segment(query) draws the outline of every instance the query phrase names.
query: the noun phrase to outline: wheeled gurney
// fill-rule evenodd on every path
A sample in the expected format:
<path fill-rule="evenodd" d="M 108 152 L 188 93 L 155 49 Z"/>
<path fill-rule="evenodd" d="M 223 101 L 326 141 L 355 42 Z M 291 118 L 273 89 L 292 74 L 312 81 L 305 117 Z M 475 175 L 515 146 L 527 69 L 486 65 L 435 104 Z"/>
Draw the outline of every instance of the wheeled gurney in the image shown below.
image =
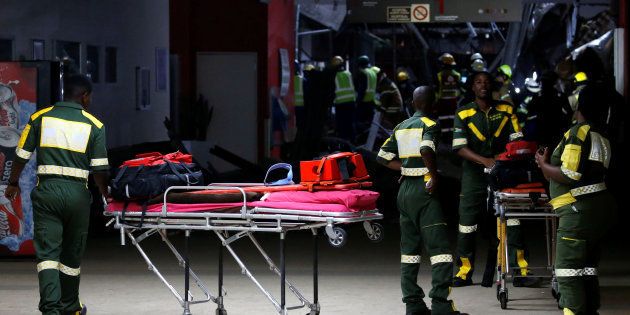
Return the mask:
<path fill-rule="evenodd" d="M 227 250 L 242 270 L 243 274 L 249 278 L 274 306 L 278 314 L 287 314 L 289 310 L 307 307 L 310 314 L 319 314 L 320 308 L 318 297 L 318 229 L 323 228 L 330 244 L 336 247 L 343 246 L 347 239 L 347 234 L 341 225 L 362 222 L 370 240 L 377 242 L 383 238 L 383 228 L 380 224 L 372 222 L 383 217 L 376 209 L 357 210 L 323 206 L 317 211 L 303 205 L 297 209 L 276 207 L 269 207 L 263 202 L 248 202 L 245 187 L 212 185 L 203 187 L 175 186 L 166 190 L 161 204 L 144 207 L 118 203 L 108 205 L 104 215 L 113 217 L 108 224 L 114 223 L 114 227 L 120 231 L 121 246 L 129 238 L 149 267 L 168 288 L 182 306 L 184 314 L 190 314 L 190 304 L 212 302 L 217 304 L 216 314 L 227 314 L 223 302 L 225 291 L 223 287 L 223 248 Z M 310 230 L 313 236 L 313 281 L 314 295 L 312 303 L 290 282 L 286 280 L 285 251 L 285 241 L 288 231 Z M 210 293 L 209 289 L 190 267 L 188 257 L 188 243 L 191 231 L 213 231 L 220 242 L 218 260 L 218 292 L 216 296 Z M 180 294 L 163 276 L 140 245 L 142 241 L 155 234 L 159 235 L 184 269 L 184 295 Z M 258 250 L 273 272 L 280 276 L 280 301 L 273 297 L 252 274 L 230 244 L 246 236 Z M 241 203 L 209 204 L 175 204 L 167 202 L 169 194 L 176 191 L 201 191 L 236 191 L 242 193 L 243 199 Z M 279 268 L 261 246 L 254 236 L 255 232 L 267 232 L 278 233 L 280 237 L 280 262 Z M 168 238 L 168 230 L 177 230 L 184 231 L 184 252 L 178 251 Z M 202 299 L 194 300 L 190 292 L 190 276 L 204 295 Z M 300 302 L 299 306 L 287 306 L 285 290 L 286 285 Z"/>
<path fill-rule="evenodd" d="M 551 271 L 551 277 L 552 293 L 556 298 L 557 292 L 557 284 L 554 272 L 554 259 L 556 234 L 557 216 L 552 210 L 552 207 L 548 204 L 549 198 L 544 189 L 539 187 L 528 188 L 506 189 L 498 191 L 493 191 L 490 196 L 497 218 L 497 235 L 499 242 L 497 260 L 497 274 L 496 278 L 497 292 L 497 298 L 499 301 L 502 309 L 506 309 L 508 301 L 508 290 L 506 285 L 506 281 L 510 271 L 508 252 L 507 226 L 514 220 L 543 220 L 545 223 L 545 233 L 547 257 L 547 265 L 543 267 L 534 267 L 528 266 L 527 269 L 545 269 Z"/>

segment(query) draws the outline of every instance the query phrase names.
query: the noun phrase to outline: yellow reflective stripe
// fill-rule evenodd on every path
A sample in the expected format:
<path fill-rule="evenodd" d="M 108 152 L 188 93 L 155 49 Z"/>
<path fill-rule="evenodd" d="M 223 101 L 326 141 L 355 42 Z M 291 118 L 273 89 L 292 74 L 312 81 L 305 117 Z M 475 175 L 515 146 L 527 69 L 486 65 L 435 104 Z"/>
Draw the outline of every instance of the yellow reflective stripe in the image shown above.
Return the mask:
<path fill-rule="evenodd" d="M 387 152 L 381 149 L 378 154 L 378 157 L 380 157 L 388 161 L 389 161 L 393 160 L 396 156 L 396 154 L 395 153 Z"/>
<path fill-rule="evenodd" d="M 508 121 L 509 120 L 507 116 L 504 116 L 502 121 L 498 128 L 497 129 L 494 135 L 495 137 L 499 137 L 501 133 L 502 130 Z"/>
<path fill-rule="evenodd" d="M 582 240 L 572 238 L 564 237 L 560 238 L 564 240 L 576 241 L 580 241 Z"/>
<path fill-rule="evenodd" d="M 425 117 L 421 117 L 421 121 L 426 125 L 429 127 L 431 127 L 435 125 L 436 124 L 435 121 L 434 121 L 429 118 Z"/>
<path fill-rule="evenodd" d="M 472 116 L 476 114 L 476 110 L 472 108 L 471 109 L 463 110 L 458 112 L 458 115 L 462 120 Z"/>
<path fill-rule="evenodd" d="M 456 277 L 466 280 L 469 272 L 472 269 L 471 264 L 469 259 L 464 257 L 460 257 L 461 265 L 461 266 L 458 273 L 457 272 Z"/>
<path fill-rule="evenodd" d="M 550 200 L 549 203 L 552 207 L 555 210 L 566 205 L 572 204 L 572 203 L 576 202 L 576 199 L 572 196 L 570 192 L 565 194 L 564 194 Z"/>
<path fill-rule="evenodd" d="M 518 119 L 516 115 L 512 115 L 511 117 L 511 121 L 513 126 L 513 128 L 515 132 L 519 132 L 520 130 L 520 124 L 518 123 Z"/>
<path fill-rule="evenodd" d="M 40 272 L 44 270 L 51 269 L 58 269 L 59 267 L 59 262 L 55 261 L 47 260 L 45 261 L 43 261 L 37 264 L 37 271 Z"/>
<path fill-rule="evenodd" d="M 579 166 L 581 153 L 581 145 L 573 144 L 566 144 L 564 148 L 561 156 L 562 166 L 567 169 L 571 171 L 577 172 Z"/>
<path fill-rule="evenodd" d="M 420 262 L 421 256 L 419 255 L 401 255 L 401 263 L 414 264 L 419 264 Z"/>
<path fill-rule="evenodd" d="M 46 113 L 54 108 L 54 106 L 50 106 L 50 107 L 45 108 L 39 111 L 38 111 L 31 115 L 31 117 L 30 117 L 32 121 L 36 120 L 37 118 Z"/>
<path fill-rule="evenodd" d="M 72 276 L 79 276 L 80 272 L 80 267 L 78 268 L 71 268 L 61 263 L 59 263 L 59 271 L 67 275 Z"/>
<path fill-rule="evenodd" d="M 523 133 L 521 132 L 517 132 L 510 134 L 509 139 L 511 141 L 513 141 L 523 137 Z"/>
<path fill-rule="evenodd" d="M 31 129 L 31 125 L 30 124 L 26 124 L 19 140 L 17 148 L 23 148 L 26 141 L 28 137 L 28 135 Z"/>
<path fill-rule="evenodd" d="M 572 130 L 568 130 L 566 133 L 565 131 L 564 138 L 568 140 L 568 139 L 570 136 L 570 131 Z"/>
<path fill-rule="evenodd" d="M 527 276 L 528 270 L 527 272 L 528 263 L 525 259 L 525 254 L 524 250 L 520 249 L 517 249 L 516 254 L 517 252 L 517 263 L 520 268 L 520 272 L 522 276 Z"/>
<path fill-rule="evenodd" d="M 428 168 L 409 168 L 401 167 L 401 174 L 407 176 L 422 176 L 429 173 L 429 172 Z"/>
<path fill-rule="evenodd" d="M 513 112 L 513 108 L 511 105 L 505 104 L 500 104 L 495 107 L 495 109 L 499 111 L 506 112 L 511 115 Z"/>
<path fill-rule="evenodd" d="M 29 160 L 32 155 L 32 152 L 27 151 L 22 149 L 19 147 L 17 147 L 15 152 L 17 156 L 25 160 Z"/>
<path fill-rule="evenodd" d="M 91 130 L 91 125 L 86 123 L 68 120 L 47 116 L 42 119 L 40 143 L 40 147 L 45 147 L 58 148 L 81 153 L 85 153 L 86 151 L 90 136 Z"/>
<path fill-rule="evenodd" d="M 76 177 L 80 178 L 87 179 L 89 175 L 89 171 L 77 168 L 67 167 L 52 165 L 40 165 L 37 170 L 37 174 L 46 175 L 56 175 Z"/>
<path fill-rule="evenodd" d="M 98 159 L 91 159 L 90 164 L 90 166 L 104 166 L 108 165 L 108 159 L 106 158 L 102 158 Z"/>
<path fill-rule="evenodd" d="M 89 113 L 84 110 L 82 110 L 82 114 L 87 118 L 99 129 L 100 129 L 103 127 L 103 123 L 95 117 Z"/>
<path fill-rule="evenodd" d="M 469 128 L 475 135 L 479 140 L 484 141 L 486 140 L 486 137 L 482 134 L 481 133 L 477 128 L 471 121 L 468 125 Z"/>
<path fill-rule="evenodd" d="M 467 226 L 463 225 L 460 224 L 458 228 L 459 232 L 461 233 L 465 233 L 465 234 L 469 233 L 473 233 L 473 232 L 477 231 L 477 226 L 476 224 L 471 226 Z"/>
<path fill-rule="evenodd" d="M 585 141 L 586 138 L 590 129 L 590 126 L 588 125 L 584 125 L 580 127 L 577 132 L 577 136 L 580 141 Z"/>
<path fill-rule="evenodd" d="M 452 146 L 454 147 L 462 145 L 467 145 L 467 139 L 463 138 L 455 138 L 454 140 L 453 138 Z"/>

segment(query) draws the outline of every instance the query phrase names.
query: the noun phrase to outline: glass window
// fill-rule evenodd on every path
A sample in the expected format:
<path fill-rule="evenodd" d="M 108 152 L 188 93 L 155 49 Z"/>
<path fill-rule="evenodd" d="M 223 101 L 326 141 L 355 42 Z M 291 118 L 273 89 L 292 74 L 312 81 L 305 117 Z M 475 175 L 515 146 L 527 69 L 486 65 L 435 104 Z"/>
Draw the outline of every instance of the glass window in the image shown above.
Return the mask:
<path fill-rule="evenodd" d="M 99 58 L 99 46 L 93 46 L 87 45 L 86 68 L 86 75 L 95 83 L 99 83 L 99 65 L 100 67 Z"/>

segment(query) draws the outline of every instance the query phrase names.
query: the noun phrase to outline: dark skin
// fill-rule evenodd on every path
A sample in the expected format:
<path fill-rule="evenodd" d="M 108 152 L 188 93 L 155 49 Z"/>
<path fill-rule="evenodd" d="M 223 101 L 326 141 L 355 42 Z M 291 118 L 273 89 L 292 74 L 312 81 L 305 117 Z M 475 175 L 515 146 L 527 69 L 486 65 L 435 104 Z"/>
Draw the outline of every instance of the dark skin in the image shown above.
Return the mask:
<path fill-rule="evenodd" d="M 475 76 L 473 80 L 472 90 L 475 95 L 475 102 L 482 111 L 486 113 L 489 111 L 493 103 L 491 90 L 492 82 L 488 74 L 482 73 Z M 465 159 L 482 165 L 487 168 L 492 168 L 495 164 L 494 158 L 486 158 L 476 153 L 467 147 L 463 147 L 457 151 L 458 155 Z"/>
<path fill-rule="evenodd" d="M 5 191 L 5 197 L 13 202 L 20 193 L 20 189 L 18 184 L 20 176 L 26 164 L 20 161 L 14 161 L 9 179 L 9 183 L 15 183 L 8 185 Z M 106 197 L 108 202 L 112 201 L 108 192 L 108 183 L 109 177 L 107 172 L 94 172 L 93 177 L 95 182 L 98 187 L 101 194 Z M 73 97 L 68 97 L 63 100 L 66 101 L 81 104 L 84 109 L 87 110 L 91 102 L 91 98 L 92 94 L 89 92 L 85 92 L 80 95 Z"/>
<path fill-rule="evenodd" d="M 435 100 L 433 89 L 427 86 L 420 86 L 414 90 L 413 97 L 413 104 L 415 109 L 424 113 L 433 113 Z M 438 178 L 436 156 L 435 151 L 426 148 L 421 150 L 422 159 L 429 172 L 431 179 L 427 184 L 426 188 L 429 193 L 433 193 L 438 187 Z M 384 161 L 383 164 L 389 168 L 396 171 L 400 171 L 402 164 L 400 160 L 396 159 L 391 161 Z"/>
<path fill-rule="evenodd" d="M 547 180 L 552 180 L 558 183 L 565 184 L 569 184 L 571 183 L 563 174 L 559 166 L 554 166 L 550 164 L 550 159 L 551 151 L 546 147 L 538 150 L 535 156 L 536 162 Z M 578 109 L 575 114 L 578 124 L 586 121 L 585 117 L 582 114 Z"/>

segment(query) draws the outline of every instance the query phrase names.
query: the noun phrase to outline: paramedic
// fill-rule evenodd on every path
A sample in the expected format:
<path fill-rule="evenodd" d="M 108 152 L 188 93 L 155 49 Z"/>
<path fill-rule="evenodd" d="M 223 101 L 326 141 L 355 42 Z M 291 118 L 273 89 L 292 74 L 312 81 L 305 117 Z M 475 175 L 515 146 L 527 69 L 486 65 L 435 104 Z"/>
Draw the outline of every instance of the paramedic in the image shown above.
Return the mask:
<path fill-rule="evenodd" d="M 455 115 L 453 142 L 452 148 L 464 159 L 459 210 L 459 230 L 457 247 L 458 263 L 460 268 L 453 281 L 453 286 L 458 287 L 472 285 L 472 280 L 475 252 L 475 237 L 478 226 L 487 206 L 487 180 L 484 173 L 484 168 L 491 169 L 495 163 L 494 157 L 505 150 L 507 142 L 518 139 L 522 137 L 518 120 L 510 104 L 492 99 L 492 82 L 491 75 L 483 68 L 470 77 L 472 90 L 475 96 L 474 101 L 459 108 Z M 525 258 L 525 252 L 521 243 L 520 223 L 519 219 L 511 219 L 507 221 L 508 229 L 508 245 L 510 249 L 510 265 L 521 268 L 521 277 L 514 277 L 514 286 L 530 286 L 537 283 L 536 279 L 527 277 L 527 262 Z"/>
<path fill-rule="evenodd" d="M 377 160 L 388 168 L 402 172 L 402 181 L 397 200 L 400 216 L 401 240 L 401 286 L 407 315 L 432 314 L 463 314 L 456 310 L 452 301 L 448 299 L 450 291 L 453 259 L 450 253 L 445 221 L 438 199 L 435 195 L 438 184 L 438 178 L 436 162 L 436 150 L 440 129 L 436 121 L 428 117 L 434 105 L 434 91 L 425 85 L 416 89 L 413 94 L 413 102 L 416 112 L 412 117 L 399 124 L 390 138 L 386 140 L 378 154 Z M 432 299 L 432 310 L 429 310 L 423 300 L 424 292 L 417 283 L 421 248 L 423 241 L 432 267 L 432 289 L 429 294 Z"/>
<path fill-rule="evenodd" d="M 599 286 L 597 274 L 600 248 L 604 241 L 605 234 L 615 219 L 616 206 L 612 194 L 607 190 L 604 182 L 611 156 L 611 149 L 606 130 L 609 109 L 602 105 L 601 98 L 605 90 L 589 84 L 580 91 L 575 116 L 577 123 L 567 131 L 553 152 L 547 148 L 536 154 L 536 161 L 550 183 L 551 206 L 559 216 L 555 265 L 555 274 L 558 280 L 560 297 L 559 305 L 563 308 L 565 315 L 596 314 L 600 304 Z"/>
<path fill-rule="evenodd" d="M 22 169 L 36 150 L 38 185 L 32 192 L 34 224 L 34 242 L 36 253 L 40 295 L 39 310 L 44 314 L 85 314 L 88 309 L 79 301 L 80 264 L 86 241 L 88 230 L 91 196 L 87 186 L 88 175 L 92 171 L 97 185 L 102 195 L 107 197 L 108 165 L 104 126 L 100 121 L 86 111 L 91 101 L 92 86 L 88 78 L 81 75 L 72 75 L 64 79 L 64 101 L 36 112 L 31 117 L 22 134 L 16 149 L 16 160 L 9 179 L 9 185 L 5 193 L 7 198 L 14 199 L 20 194 L 19 180 Z"/>

